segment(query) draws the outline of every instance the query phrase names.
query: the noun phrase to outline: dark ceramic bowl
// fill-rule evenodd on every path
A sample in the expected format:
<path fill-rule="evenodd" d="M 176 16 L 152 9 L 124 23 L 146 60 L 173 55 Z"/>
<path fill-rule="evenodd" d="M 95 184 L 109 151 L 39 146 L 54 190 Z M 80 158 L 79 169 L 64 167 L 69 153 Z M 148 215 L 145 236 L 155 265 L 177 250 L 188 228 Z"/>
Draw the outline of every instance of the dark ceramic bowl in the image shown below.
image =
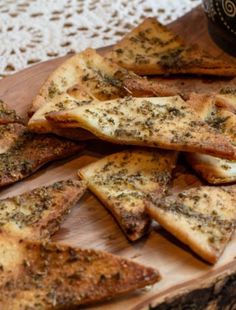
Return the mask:
<path fill-rule="evenodd" d="M 236 0 L 203 0 L 204 9 L 208 18 L 208 26 L 210 34 L 214 41 L 224 50 L 234 56 L 236 56 Z"/>

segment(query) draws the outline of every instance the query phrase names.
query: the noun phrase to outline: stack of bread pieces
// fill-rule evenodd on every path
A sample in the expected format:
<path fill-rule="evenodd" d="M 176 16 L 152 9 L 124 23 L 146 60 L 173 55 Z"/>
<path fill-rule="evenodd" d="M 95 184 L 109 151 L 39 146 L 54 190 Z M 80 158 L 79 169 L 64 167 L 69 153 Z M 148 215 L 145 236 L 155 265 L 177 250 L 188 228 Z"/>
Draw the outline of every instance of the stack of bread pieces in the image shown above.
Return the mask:
<path fill-rule="evenodd" d="M 161 277 L 159 271 L 127 259 L 93 249 L 76 248 L 50 241 L 52 234 L 58 230 L 63 219 L 88 188 L 111 213 L 130 242 L 136 242 L 152 229 L 152 220 L 157 222 L 205 261 L 212 264 L 217 262 L 234 233 L 236 220 L 236 184 L 236 129 L 236 80 L 236 65 L 213 57 L 197 46 L 186 45 L 181 38 L 153 18 L 148 18 L 129 33 L 104 56 L 90 48 L 69 58 L 50 75 L 35 98 L 29 111 L 29 120 L 27 124 L 1 101 L 0 126 L 1 130 L 0 145 L 0 186 L 9 185 L 30 175 L 50 161 L 77 154 L 94 140 L 103 140 L 110 151 L 108 155 L 78 170 L 78 179 L 63 180 L 46 187 L 37 188 L 17 196 L 0 200 L 0 309 L 57 309 L 94 303 L 141 288 L 159 281 Z M 173 82 L 171 86 L 157 81 L 149 76 L 183 74 L 233 77 L 229 86 L 205 93 L 195 92 L 194 88 L 186 91 Z M 180 162 L 190 166 L 202 179 L 201 184 L 172 193 L 171 188 L 174 173 Z M 112 152 L 115 143 L 122 146 L 119 152 Z"/>

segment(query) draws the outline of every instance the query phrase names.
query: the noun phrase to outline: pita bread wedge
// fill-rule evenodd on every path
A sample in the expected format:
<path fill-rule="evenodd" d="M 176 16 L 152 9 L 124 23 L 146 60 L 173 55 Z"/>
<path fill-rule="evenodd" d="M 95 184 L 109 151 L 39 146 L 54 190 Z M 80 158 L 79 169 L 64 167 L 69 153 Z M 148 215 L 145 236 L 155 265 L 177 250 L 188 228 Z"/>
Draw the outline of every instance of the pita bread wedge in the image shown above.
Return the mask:
<path fill-rule="evenodd" d="M 20 238 L 35 239 L 47 238 L 53 234 L 59 227 L 62 220 L 69 211 L 73 205 L 77 202 L 84 192 L 86 188 L 85 183 L 81 181 L 69 180 L 57 182 L 51 185 L 38 188 L 20 195 L 0 200 L 0 222 L 1 232 L 6 232 L 7 234 L 14 235 Z"/>
<path fill-rule="evenodd" d="M 20 123 L 22 123 L 22 119 L 17 115 L 15 111 L 11 109 L 1 100 L 0 101 L 0 124 Z"/>
<path fill-rule="evenodd" d="M 0 187 L 14 183 L 32 174 L 36 171 L 42 166 L 51 161 L 67 157 L 77 153 L 84 148 L 84 145 L 80 143 L 76 143 L 65 139 L 50 135 L 37 135 L 30 133 L 26 131 L 19 137 L 13 146 L 4 153 L 0 155 Z"/>
<path fill-rule="evenodd" d="M 79 170 L 79 176 L 87 182 L 89 188 L 104 204 L 112 213 L 128 238 L 132 241 L 134 241 L 142 237 L 149 229 L 150 220 L 145 211 L 145 201 L 148 194 L 157 197 L 162 197 L 167 188 L 167 185 L 171 177 L 171 173 L 175 165 L 177 155 L 176 152 L 148 150 L 130 150 L 110 155 L 87 166 Z"/>
<path fill-rule="evenodd" d="M 122 97 L 128 94 L 144 96 L 148 94 L 164 96 L 177 93 L 177 90 L 170 87 L 165 87 L 158 83 L 153 88 L 152 83 L 143 78 L 137 76 L 131 72 L 129 72 L 97 54 L 95 50 L 88 49 L 83 52 L 72 57 L 60 66 L 49 78 L 42 88 L 39 94 L 34 101 L 31 112 L 35 112 L 29 121 L 29 129 L 34 132 L 41 133 L 58 133 L 57 127 L 61 126 L 59 122 L 48 121 L 45 117 L 46 113 L 65 110 L 69 110 L 78 106 L 83 105 L 92 100 L 104 100 Z M 64 136 L 64 133 L 61 129 L 60 134 Z"/>
<path fill-rule="evenodd" d="M 23 133 L 26 132 L 26 128 L 22 124 L 14 123 L 10 123 L 8 124 L 4 124 L 0 125 L 0 154 L 7 152 L 7 150 L 11 148 L 16 142 Z"/>
<path fill-rule="evenodd" d="M 50 75 L 48 79 L 42 87 L 33 102 L 31 110 L 31 113 L 36 111 L 46 103 L 56 100 L 57 96 L 64 95 L 69 95 L 76 98 L 80 94 L 81 90 L 87 92 L 91 96 L 100 100 L 105 100 L 120 97 L 124 94 L 127 94 L 122 84 L 122 79 L 126 76 L 131 74 L 126 71 L 115 64 L 113 64 L 108 60 L 106 60 L 92 49 L 86 49 L 86 50 L 69 58 Z M 79 87 L 79 92 L 74 90 Z"/>
<path fill-rule="evenodd" d="M 33 114 L 28 123 L 28 128 L 31 132 L 40 133 L 53 133 L 59 136 L 61 136 L 75 140 L 81 140 L 79 141 L 88 140 L 94 138 L 94 136 L 88 132 L 82 129 L 69 129 L 64 130 L 62 126 L 58 123 L 52 121 L 48 121 L 45 116 L 47 113 L 59 111 L 63 111 L 72 109 L 76 108 L 81 105 L 85 105 L 91 102 L 91 98 L 85 91 L 81 91 L 76 98 L 71 96 L 67 94 L 63 94 L 51 101 L 46 103 Z"/>
<path fill-rule="evenodd" d="M 193 153 L 186 154 L 186 158 L 191 167 L 203 178 L 210 184 L 221 184 L 234 182 L 236 179 L 236 161 L 232 161 L 211 156 L 205 154 Z"/>
<path fill-rule="evenodd" d="M 216 129 L 226 136 L 231 142 L 234 146 L 236 143 L 236 115 L 232 111 L 234 110 L 234 106 L 229 103 L 231 102 L 227 101 L 219 103 L 215 96 L 205 96 L 205 101 L 203 96 L 199 96 L 195 95 L 195 100 L 192 101 L 192 106 L 195 105 L 195 109 L 202 119 L 205 119 L 208 124 L 212 127 Z M 205 154 L 193 153 L 186 154 L 186 158 L 189 163 L 194 170 L 204 178 L 208 182 L 212 184 L 220 184 L 232 182 L 236 180 L 236 162 L 211 156 Z"/>
<path fill-rule="evenodd" d="M 134 145 L 149 146 L 180 151 L 195 152 L 200 152 L 224 158 L 231 159 L 235 159 L 235 147 L 222 135 L 202 121 L 190 105 L 177 96 L 169 97 L 132 98 L 132 97 L 101 102 L 97 104 L 93 102 L 89 104 L 70 111 L 60 112 L 53 113 L 53 118 L 66 123 L 77 123 L 77 127 L 85 129 L 102 139 L 113 143 Z M 46 116 L 49 120 L 51 114 Z"/>
<path fill-rule="evenodd" d="M 201 186 L 184 191 L 176 196 L 168 197 L 162 200 L 147 204 L 147 211 L 151 217 L 157 221 L 167 230 L 191 248 L 196 253 L 205 260 L 210 263 L 215 263 L 223 252 L 225 247 L 229 241 L 235 228 L 236 219 L 235 200 L 236 196 L 235 187 L 215 187 Z"/>
<path fill-rule="evenodd" d="M 95 250 L 76 248 L 56 243 L 22 240 L 17 239 L 11 236 L 2 233 L 0 236 L 0 262 L 1 266 L 0 283 L 0 308 L 6 310 L 39 309 L 71 309 L 77 306 L 95 303 L 130 292 L 154 283 L 160 281 L 160 276 L 158 271 L 150 267 L 146 267 L 127 259 L 104 252 Z"/>
<path fill-rule="evenodd" d="M 226 76 L 236 76 L 236 64 L 223 61 L 210 55 L 206 52 L 202 50 L 197 46 L 191 45 L 185 45 L 181 38 L 179 37 L 165 26 L 160 23 L 154 18 L 147 18 L 129 33 L 119 42 L 114 47 L 107 57 L 121 66 L 136 73 L 141 75 L 174 74 L 200 74 Z"/>

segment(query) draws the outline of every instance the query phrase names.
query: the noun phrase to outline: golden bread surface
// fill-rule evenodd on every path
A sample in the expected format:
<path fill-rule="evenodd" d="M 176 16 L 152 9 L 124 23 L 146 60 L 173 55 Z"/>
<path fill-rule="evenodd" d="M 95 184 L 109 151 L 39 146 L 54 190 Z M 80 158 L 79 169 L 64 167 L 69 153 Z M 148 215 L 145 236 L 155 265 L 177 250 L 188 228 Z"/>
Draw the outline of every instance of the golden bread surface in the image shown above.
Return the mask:
<path fill-rule="evenodd" d="M 50 113 L 46 116 L 49 120 L 52 114 L 54 119 L 74 127 L 82 128 L 89 131 L 100 139 L 114 143 L 155 147 L 180 151 L 197 152 L 213 155 L 224 158 L 231 159 L 235 159 L 235 148 L 226 137 L 219 133 L 216 129 L 212 128 L 199 117 L 192 107 L 178 96 L 162 97 L 138 98 L 128 97 L 100 102 L 92 102 L 88 105 L 79 107 L 74 110 Z"/>
<path fill-rule="evenodd" d="M 142 237 L 149 229 L 150 220 L 145 211 L 145 200 L 151 195 L 156 198 L 164 196 L 167 186 L 171 178 L 171 173 L 175 165 L 177 156 L 176 152 L 153 150 L 134 150 L 136 149 L 113 154 L 105 157 L 79 170 L 79 176 L 87 182 L 89 188 L 104 204 L 110 211 L 111 211 L 126 235 L 130 240 L 134 241 Z"/>
<path fill-rule="evenodd" d="M 187 245 L 196 253 L 205 260 L 210 263 L 215 263 L 219 258 L 230 239 L 235 229 L 236 217 L 235 203 L 236 193 L 235 186 L 229 187 L 218 187 L 200 186 L 183 191 L 176 196 L 171 196 L 158 201 L 147 204 L 147 211 L 151 217 L 157 221 L 162 226 L 180 240 Z"/>
<path fill-rule="evenodd" d="M 104 252 L 94 250 L 75 248 L 65 245 L 54 243 L 23 240 L 17 239 L 11 236 L 0 233 L 0 264 L 1 268 L 0 279 L 0 308 L 6 310 L 39 309 L 60 309 L 65 308 L 70 309 L 74 306 L 85 305 L 114 297 L 146 286 L 154 283 L 160 280 L 159 272 L 151 267 L 147 267 L 123 258 Z"/>
<path fill-rule="evenodd" d="M 79 199 L 85 191 L 86 187 L 84 182 L 75 180 L 58 181 L 51 185 L 38 188 L 20 195 L 0 200 L 0 226 L 1 232 L 6 232 L 7 234 L 14 235 L 20 238 L 35 239 L 48 238 L 59 228 L 60 223 L 73 206 Z"/>
<path fill-rule="evenodd" d="M 212 56 L 195 45 L 185 45 L 184 41 L 165 26 L 160 23 L 154 18 L 147 18 L 140 24 L 130 32 L 119 42 L 115 45 L 110 53 L 108 53 L 107 57 L 126 69 L 131 70 L 137 74 L 143 75 L 172 74 L 199 74 L 225 76 L 235 76 L 236 72 L 236 65 L 219 59 Z"/>

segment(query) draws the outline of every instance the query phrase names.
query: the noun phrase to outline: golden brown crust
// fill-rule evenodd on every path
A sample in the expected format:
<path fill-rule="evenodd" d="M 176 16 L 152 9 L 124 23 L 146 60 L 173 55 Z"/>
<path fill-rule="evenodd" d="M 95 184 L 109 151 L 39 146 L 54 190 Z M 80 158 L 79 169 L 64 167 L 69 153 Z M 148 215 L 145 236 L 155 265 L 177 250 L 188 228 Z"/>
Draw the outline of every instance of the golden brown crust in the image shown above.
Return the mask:
<path fill-rule="evenodd" d="M 60 66 L 49 78 L 34 101 L 33 106 L 34 113 L 29 121 L 28 126 L 31 131 L 39 133 L 55 133 L 57 125 L 60 126 L 59 122 L 52 124 L 53 118 L 53 113 L 73 109 L 79 106 L 85 105 L 92 100 L 100 101 L 123 97 L 128 95 L 137 96 L 165 96 L 179 93 L 176 88 L 166 87 L 161 84 L 153 83 L 126 70 L 113 63 L 109 60 L 104 58 L 91 49 L 88 49 L 83 52 L 72 57 Z M 51 115 L 51 119 L 44 117 L 48 114 Z"/>
<path fill-rule="evenodd" d="M 178 88 L 174 86 L 166 86 L 165 84 L 154 82 L 154 83 L 150 80 L 143 78 L 142 78 L 131 77 L 124 80 L 124 85 L 134 97 L 149 97 L 158 96 L 156 97 L 163 96 L 172 96 L 180 94 L 180 92 Z"/>
<path fill-rule="evenodd" d="M 162 200 L 147 204 L 147 211 L 153 219 L 157 221 L 166 229 L 179 239 L 205 260 L 211 263 L 215 263 L 219 258 L 230 239 L 234 231 L 236 217 L 235 204 L 235 188 L 225 187 L 214 187 L 200 186 L 183 191 L 176 196 L 168 197 Z"/>
<path fill-rule="evenodd" d="M 74 306 L 85 305 L 98 302 L 107 299 L 144 287 L 149 284 L 153 284 L 161 279 L 158 271 L 131 261 L 105 252 L 75 248 L 60 244 L 43 242 L 21 240 L 2 234 L 0 236 L 0 251 L 1 255 L 0 260 L 1 265 L 0 286 L 1 293 L 0 298 L 0 305 L 1 309 L 19 310 L 29 308 L 52 309 L 70 308 Z M 14 261 L 10 258 L 14 256 Z"/>
<path fill-rule="evenodd" d="M 125 69 L 121 68 L 100 56 L 95 50 L 89 48 L 82 52 L 71 57 L 67 60 L 52 73 L 40 90 L 39 93 L 32 103 L 31 114 L 50 101 L 54 100 L 59 96 L 66 94 L 78 99 L 80 99 L 81 95 L 90 96 L 99 100 L 106 100 L 119 97 L 128 93 L 126 91 L 123 87 L 122 80 L 128 75 L 133 75 L 132 73 L 128 73 Z M 79 91 L 72 91 L 75 87 Z"/>
<path fill-rule="evenodd" d="M 70 141 L 65 139 L 50 135 L 36 135 L 25 131 L 19 138 L 16 142 L 8 151 L 3 154 L 0 154 L 0 186 L 3 186 L 14 183 L 32 174 L 42 166 L 47 163 L 51 161 L 67 157 L 76 153 L 83 149 L 84 145 Z"/>
<path fill-rule="evenodd" d="M 235 102 L 236 95 L 233 101 L 231 95 L 231 101 L 219 101 L 218 95 L 207 96 L 205 95 L 191 95 L 190 97 L 189 104 L 194 107 L 200 117 L 208 123 L 212 127 L 216 129 L 226 136 L 231 143 L 235 146 L 236 140 L 236 127 Z M 227 183 L 235 181 L 236 179 L 235 161 L 231 161 L 203 154 L 194 153 L 192 154 L 186 154 L 186 158 L 194 170 L 204 178 L 208 182 L 214 184 Z M 229 96 L 227 94 L 222 96 Z"/>
<path fill-rule="evenodd" d="M 211 156 L 205 154 L 193 153 L 186 154 L 186 158 L 191 167 L 206 181 L 211 184 L 221 184 L 234 182 L 236 179 L 236 162 Z"/>
<path fill-rule="evenodd" d="M 17 123 L 8 123 L 0 125 L 0 154 L 2 154 L 8 151 L 16 142 L 26 131 L 26 127 L 21 124 Z"/>
<path fill-rule="evenodd" d="M 200 152 L 224 158 L 232 159 L 236 158 L 235 149 L 228 139 L 221 134 L 215 129 L 210 127 L 203 121 L 199 117 L 190 106 L 179 97 L 164 97 L 160 98 L 156 97 L 144 98 L 126 98 L 97 103 L 92 103 L 74 110 L 54 113 L 54 119 L 63 122 L 73 124 L 77 123 L 77 127 L 86 129 L 96 136 L 102 139 L 112 143 L 149 146 L 180 151 L 195 152 Z"/>
<path fill-rule="evenodd" d="M 14 235 L 20 238 L 35 239 L 48 238 L 59 228 L 61 221 L 83 194 L 86 189 L 85 182 L 73 180 L 67 180 L 63 181 L 60 181 L 46 187 L 41 187 L 17 196 L 0 200 L 0 222 L 1 232 L 6 232 L 7 234 Z"/>
<path fill-rule="evenodd" d="M 23 122 L 21 118 L 17 115 L 15 111 L 11 109 L 0 99 L 0 124 L 20 123 L 22 123 Z"/>
<path fill-rule="evenodd" d="M 135 150 L 125 151 L 107 156 L 79 170 L 79 175 L 88 183 L 88 187 L 103 203 L 111 212 L 117 220 L 127 237 L 132 241 L 134 241 L 142 237 L 149 229 L 150 220 L 145 211 L 145 201 L 149 195 L 161 198 L 167 189 L 167 185 L 171 177 L 171 173 L 175 165 L 177 154 L 174 152 L 149 150 Z"/>
<path fill-rule="evenodd" d="M 114 46 L 112 50 L 107 56 L 119 65 L 140 75 L 150 75 L 171 73 L 172 74 L 201 74 L 227 76 L 235 76 L 236 68 L 236 64 L 223 61 L 210 55 L 206 52 L 201 50 L 198 46 L 185 45 L 182 40 L 177 35 L 161 24 L 154 18 L 147 18 L 129 33 L 119 42 Z"/>

